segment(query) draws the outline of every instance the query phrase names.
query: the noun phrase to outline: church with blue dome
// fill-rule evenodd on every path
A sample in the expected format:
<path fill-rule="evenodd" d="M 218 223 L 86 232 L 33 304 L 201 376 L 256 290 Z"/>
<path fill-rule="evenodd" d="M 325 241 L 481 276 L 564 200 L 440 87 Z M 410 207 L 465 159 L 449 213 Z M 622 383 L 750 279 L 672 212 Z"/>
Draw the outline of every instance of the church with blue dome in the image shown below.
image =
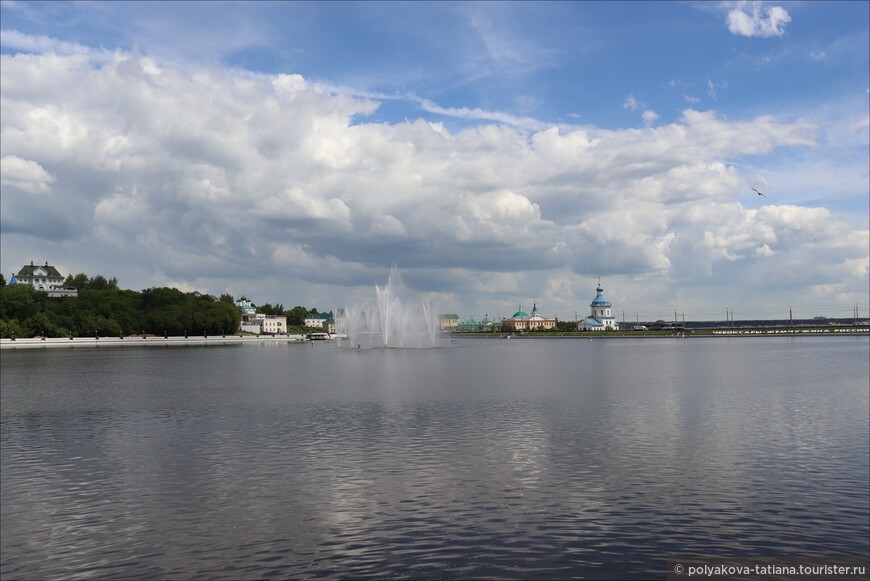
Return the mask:
<path fill-rule="evenodd" d="M 590 305 L 591 309 L 591 315 L 578 323 L 578 331 L 603 331 L 620 330 L 612 314 L 612 305 L 605 295 L 599 278 L 598 285 L 596 289 L 596 295 Z"/>

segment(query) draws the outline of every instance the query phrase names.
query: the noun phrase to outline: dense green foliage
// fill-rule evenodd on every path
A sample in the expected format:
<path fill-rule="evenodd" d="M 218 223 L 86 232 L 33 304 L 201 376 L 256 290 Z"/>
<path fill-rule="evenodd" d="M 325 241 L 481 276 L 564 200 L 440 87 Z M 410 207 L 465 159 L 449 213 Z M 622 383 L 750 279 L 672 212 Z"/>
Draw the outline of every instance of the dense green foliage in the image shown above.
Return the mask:
<path fill-rule="evenodd" d="M 563 332 L 570 332 L 577 331 L 577 321 L 564 321 L 556 320 L 556 331 Z"/>
<path fill-rule="evenodd" d="M 66 278 L 67 282 L 79 289 L 79 297 L 51 298 L 25 284 L 0 286 L 0 337 L 69 336 L 117 336 L 141 333 L 172 336 L 204 334 L 214 335 L 237 332 L 240 322 L 240 314 L 234 303 L 223 298 L 219 301 L 194 293 L 186 293 L 170 288 L 151 288 L 140 292 L 118 289 L 116 279 L 106 279 L 99 275 L 89 279 L 84 274 Z"/>
<path fill-rule="evenodd" d="M 105 290 L 109 289 L 116 290 L 118 289 L 117 279 L 114 277 L 107 279 L 100 274 L 90 278 L 84 273 L 80 273 L 75 276 L 71 274 L 66 277 L 64 284 L 75 288 L 79 290 L 87 289 L 98 290 Z"/>
<path fill-rule="evenodd" d="M 288 326 L 292 326 L 303 327 L 305 319 L 309 312 L 305 307 L 297 306 L 284 313 L 287 317 L 287 322 Z"/>

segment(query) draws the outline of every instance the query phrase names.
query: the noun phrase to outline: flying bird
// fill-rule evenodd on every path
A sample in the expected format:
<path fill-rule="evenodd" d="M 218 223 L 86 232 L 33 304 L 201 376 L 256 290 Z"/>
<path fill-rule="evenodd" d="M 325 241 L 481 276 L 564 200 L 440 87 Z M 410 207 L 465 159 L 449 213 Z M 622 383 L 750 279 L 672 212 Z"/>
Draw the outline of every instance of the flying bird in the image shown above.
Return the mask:
<path fill-rule="evenodd" d="M 751 187 L 750 189 L 751 189 L 757 193 L 760 196 L 767 198 L 765 194 L 761 192 L 756 189 Z"/>

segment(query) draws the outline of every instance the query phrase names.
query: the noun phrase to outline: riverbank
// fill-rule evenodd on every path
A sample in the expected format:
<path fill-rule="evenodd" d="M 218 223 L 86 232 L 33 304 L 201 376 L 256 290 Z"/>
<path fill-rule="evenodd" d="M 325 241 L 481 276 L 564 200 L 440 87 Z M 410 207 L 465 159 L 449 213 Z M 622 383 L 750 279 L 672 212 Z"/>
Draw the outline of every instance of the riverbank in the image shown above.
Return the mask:
<path fill-rule="evenodd" d="M 147 336 L 115 337 L 39 338 L 0 339 L 0 350 L 11 349 L 66 348 L 79 347 L 83 348 L 120 347 L 194 346 L 235 345 L 265 343 L 275 344 L 301 342 L 306 340 L 304 335 L 255 336 L 251 335 L 239 336 L 230 335 L 226 336 L 165 337 Z"/>
<path fill-rule="evenodd" d="M 596 332 L 535 332 L 518 334 L 496 333 L 457 333 L 448 336 L 455 339 L 464 338 L 493 339 L 618 339 L 641 338 L 649 339 L 656 338 L 700 338 L 723 337 L 743 337 L 826 336 L 870 335 L 870 327 L 856 327 L 773 329 L 756 328 L 738 329 L 703 329 L 690 332 L 651 331 L 641 332 L 636 331 Z"/>
<path fill-rule="evenodd" d="M 260 336 L 249 335 L 233 336 L 185 337 L 132 336 L 124 337 L 30 338 L 0 339 L 0 349 L 79 348 L 167 347 L 294 343 L 308 341 L 304 335 Z M 443 335 L 443 339 L 503 339 L 524 340 L 547 339 L 659 339 L 666 338 L 683 339 L 729 337 L 761 337 L 862 336 L 870 335 L 870 327 L 840 327 L 823 329 L 753 329 L 698 330 L 688 334 L 675 334 L 667 332 L 644 332 L 560 333 L 540 332 L 520 334 L 488 333 L 471 333 Z"/>

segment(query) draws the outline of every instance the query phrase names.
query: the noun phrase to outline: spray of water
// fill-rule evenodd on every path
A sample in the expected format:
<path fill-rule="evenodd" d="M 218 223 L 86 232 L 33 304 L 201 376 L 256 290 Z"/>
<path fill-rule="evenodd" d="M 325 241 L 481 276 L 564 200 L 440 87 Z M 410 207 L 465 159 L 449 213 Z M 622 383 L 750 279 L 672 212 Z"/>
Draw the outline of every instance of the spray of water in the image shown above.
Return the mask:
<path fill-rule="evenodd" d="M 375 285 L 375 305 L 353 306 L 346 307 L 336 318 L 336 326 L 339 333 L 348 335 L 344 345 L 356 348 L 430 348 L 438 346 L 438 322 L 437 305 L 417 298 L 404 286 L 399 269 L 394 265 L 391 270 L 387 283 L 384 287 Z"/>

